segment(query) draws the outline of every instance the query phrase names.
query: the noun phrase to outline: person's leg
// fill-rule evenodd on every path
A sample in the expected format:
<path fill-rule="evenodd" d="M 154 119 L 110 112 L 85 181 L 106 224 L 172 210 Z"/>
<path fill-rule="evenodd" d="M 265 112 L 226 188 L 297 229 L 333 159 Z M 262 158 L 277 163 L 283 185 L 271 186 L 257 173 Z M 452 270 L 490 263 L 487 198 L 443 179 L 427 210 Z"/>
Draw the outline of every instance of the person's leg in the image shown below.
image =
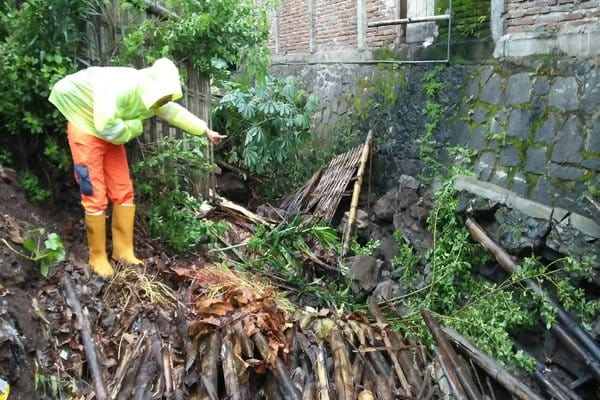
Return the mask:
<path fill-rule="evenodd" d="M 109 276 L 114 272 L 106 255 L 106 220 L 105 211 L 107 203 L 103 164 L 104 165 L 105 142 L 78 129 L 69 123 L 67 127 L 68 140 L 74 164 L 75 178 L 80 188 L 82 203 L 85 210 L 85 216 L 89 255 L 89 264 L 96 273 L 102 276 Z"/>
<path fill-rule="evenodd" d="M 133 234 L 135 215 L 134 194 L 124 145 L 111 145 L 104 159 L 104 169 L 106 186 L 109 199 L 113 202 L 112 225 L 113 259 L 131 265 L 142 264 L 144 263 L 135 256 Z"/>

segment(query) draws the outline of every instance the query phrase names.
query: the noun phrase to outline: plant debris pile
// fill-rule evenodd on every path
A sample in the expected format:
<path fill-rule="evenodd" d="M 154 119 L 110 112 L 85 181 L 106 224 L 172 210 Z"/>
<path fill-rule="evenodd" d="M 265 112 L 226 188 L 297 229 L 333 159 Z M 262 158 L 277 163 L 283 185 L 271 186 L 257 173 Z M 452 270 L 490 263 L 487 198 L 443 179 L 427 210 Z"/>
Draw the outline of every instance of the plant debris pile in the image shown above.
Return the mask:
<path fill-rule="evenodd" d="M 326 309 L 296 310 L 271 287 L 252 276 L 235 273 L 224 267 L 208 266 L 198 269 L 179 266 L 168 267 L 160 273 L 154 264 L 148 271 L 127 272 L 129 268 L 122 269 L 102 288 L 103 302 L 94 301 L 89 284 L 82 278 L 75 286 L 78 297 L 89 311 L 93 335 L 100 361 L 99 368 L 107 397 L 117 399 L 183 398 L 216 399 L 284 398 L 288 399 L 317 398 L 318 394 L 351 399 L 360 393 L 365 398 L 391 398 L 408 390 L 441 394 L 439 386 L 431 379 L 432 364 L 426 348 L 416 341 L 406 341 L 386 325 L 373 324 L 365 314 L 357 313 L 343 316 Z M 80 324 L 63 301 L 51 297 L 61 295 L 54 289 L 43 298 L 44 305 L 56 302 L 61 304 L 49 318 L 59 323 L 62 338 L 50 354 L 61 355 L 60 365 L 71 376 L 81 378 L 93 373 L 84 369 L 82 361 L 83 335 L 79 335 Z M 150 269 L 161 275 L 167 274 L 180 283 L 177 292 L 150 278 Z M 86 388 L 77 388 L 82 399 L 99 398 L 97 388 L 91 385 Z M 396 362 L 408 374 L 400 379 L 392 371 Z M 383 337 L 394 338 L 395 347 L 386 351 Z"/>
<path fill-rule="evenodd" d="M 338 256 L 340 242 L 331 228 L 315 225 L 302 218 L 274 223 L 220 197 L 218 204 L 230 223 L 230 229 L 221 240 L 224 246 L 204 252 L 206 258 L 182 260 L 148 246 L 139 246 L 146 262 L 143 268 L 117 265 L 114 276 L 105 281 L 91 274 L 79 254 L 84 256 L 83 225 L 72 222 L 59 226 L 14 204 L 0 220 L 0 239 L 9 244 L 2 247 L 0 301 L 0 376 L 12 385 L 14 399 L 268 399 L 382 399 L 505 398 L 520 392 L 528 399 L 543 399 L 539 392 L 566 399 L 589 398 L 590 390 L 574 392 L 566 382 L 589 388 L 600 371 L 593 355 L 586 361 L 592 372 L 578 376 L 577 381 L 551 360 L 542 365 L 522 352 L 523 362 L 533 362 L 527 371 L 539 379 L 539 385 L 521 369 L 514 375 L 504 365 L 515 366 L 497 355 L 511 355 L 512 346 L 490 351 L 480 332 L 492 332 L 494 343 L 510 344 L 507 315 L 520 321 L 524 312 L 515 306 L 515 300 L 521 300 L 517 284 L 525 282 L 535 291 L 538 271 L 525 262 L 520 273 L 508 255 L 499 247 L 493 250 L 484 231 L 474 236 L 472 220 L 466 224 L 454 213 L 455 202 L 437 203 L 432 213 L 444 228 L 428 242 L 439 252 L 414 253 L 417 246 L 400 245 L 395 255 L 382 262 L 366 254 L 377 245 L 353 243 L 354 262 L 345 264 Z M 459 253 L 464 252 L 473 262 L 486 252 L 469 237 L 469 232 L 513 272 L 514 280 L 495 286 L 471 275 Z M 576 337 L 569 331 L 580 324 L 566 324 L 558 311 L 558 320 L 548 320 L 553 334 L 568 341 Z M 53 257 L 57 265 L 44 280 L 36 271 L 41 257 Z M 37 238 L 30 257 L 17 256 L 12 248 L 33 236 Z M 366 293 L 362 303 L 348 294 L 366 272 L 372 285 L 359 285 Z M 64 254 L 52 231 L 61 231 L 68 258 L 59 261 Z M 576 355 L 586 355 L 586 345 L 567 350 Z M 428 285 L 427 264 L 439 278 Z M 9 187 L 3 195 L 19 200 L 20 196 Z M 449 297 L 448 292 L 462 290 L 470 295 Z M 403 241 L 413 239 L 413 230 L 404 231 Z M 424 274 L 424 279 L 409 281 L 410 275 Z M 406 284 L 412 292 L 393 293 Z M 32 228 L 42 223 L 50 234 Z M 442 193 L 452 194 L 452 185 L 446 184 Z M 387 282 L 392 298 L 380 287 Z M 394 202 L 404 198 L 387 196 Z"/>

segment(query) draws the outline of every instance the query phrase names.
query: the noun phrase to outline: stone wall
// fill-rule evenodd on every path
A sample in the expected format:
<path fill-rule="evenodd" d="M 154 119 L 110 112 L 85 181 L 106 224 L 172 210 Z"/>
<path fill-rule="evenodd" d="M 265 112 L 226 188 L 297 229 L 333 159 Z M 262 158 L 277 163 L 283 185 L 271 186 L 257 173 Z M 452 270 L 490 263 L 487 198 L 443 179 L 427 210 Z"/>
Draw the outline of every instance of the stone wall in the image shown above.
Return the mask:
<path fill-rule="evenodd" d="M 346 129 L 346 122 L 357 118 L 354 108 L 362 95 L 368 95 L 366 114 L 357 127 L 364 133 L 373 128 L 377 138 L 376 168 L 380 175 L 376 181 L 379 190 L 385 192 L 400 174 L 417 176 L 426 164 L 422 158 L 422 146 L 433 147 L 438 160 L 446 164 L 452 163 L 460 152 L 452 149 L 467 149 L 473 153 L 470 165 L 481 180 L 497 184 L 538 202 L 589 215 L 581 195 L 600 189 L 600 61 L 593 59 L 547 59 L 540 60 L 507 61 L 482 65 L 452 65 L 441 70 L 437 79 L 445 84 L 434 100 L 443 107 L 444 113 L 430 143 L 423 143 L 424 127 L 429 119 L 423 112 L 429 98 L 425 95 L 422 77 L 432 66 L 407 66 L 400 68 L 347 65 L 322 65 L 300 66 L 273 69 L 279 75 L 294 74 L 310 92 L 320 96 L 324 102 L 314 118 L 316 135 L 336 137 Z M 386 101 L 384 94 L 371 92 L 375 85 L 394 96 Z"/>
<path fill-rule="evenodd" d="M 538 61 L 481 66 L 468 79 L 468 84 L 465 88 L 463 103 L 457 115 L 453 120 L 449 141 L 450 145 L 467 147 L 479 151 L 479 156 L 475 166 L 480 179 L 504 186 L 519 194 L 548 205 L 580 211 L 582 194 L 594 185 L 600 185 L 598 172 L 600 168 L 600 67 L 596 61 L 570 60 Z"/>

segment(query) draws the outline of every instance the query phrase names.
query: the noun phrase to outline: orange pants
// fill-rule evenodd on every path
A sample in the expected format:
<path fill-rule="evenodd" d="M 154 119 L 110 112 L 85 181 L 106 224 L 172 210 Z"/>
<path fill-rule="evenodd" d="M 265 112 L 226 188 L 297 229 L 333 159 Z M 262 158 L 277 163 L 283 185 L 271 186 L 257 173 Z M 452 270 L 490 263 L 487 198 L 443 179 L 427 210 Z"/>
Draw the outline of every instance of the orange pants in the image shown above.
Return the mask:
<path fill-rule="evenodd" d="M 83 208 L 89 213 L 97 213 L 105 210 L 108 204 L 107 197 L 115 204 L 133 204 L 134 194 L 124 145 L 116 145 L 105 141 L 85 132 L 80 130 L 68 122 L 67 127 L 68 140 L 74 164 L 75 178 L 80 187 Z"/>

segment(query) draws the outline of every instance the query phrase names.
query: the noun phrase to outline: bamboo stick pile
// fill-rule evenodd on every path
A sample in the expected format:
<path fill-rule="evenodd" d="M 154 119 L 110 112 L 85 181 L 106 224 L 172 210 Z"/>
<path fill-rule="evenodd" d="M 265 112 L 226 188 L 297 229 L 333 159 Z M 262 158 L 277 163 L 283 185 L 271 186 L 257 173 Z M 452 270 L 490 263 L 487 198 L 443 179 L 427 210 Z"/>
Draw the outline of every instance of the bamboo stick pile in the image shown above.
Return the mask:
<path fill-rule="evenodd" d="M 78 399 L 166 399 L 170 400 L 263 399 L 325 400 L 414 399 L 505 399 L 538 400 L 549 398 L 578 400 L 582 398 L 575 389 L 587 379 L 595 379 L 598 363 L 595 344 L 578 338 L 579 327 L 571 324 L 567 314 L 559 310 L 560 324 L 554 324 L 553 332 L 563 332 L 558 338 L 572 344 L 573 354 L 581 355 L 591 374 L 571 383 L 565 382 L 538 361 L 531 378 L 513 374 L 459 333 L 439 323 L 438 317 L 423 309 L 421 313 L 435 345 L 432 353 L 420 342 L 392 329 L 376 298 L 370 297 L 367 311 L 341 314 L 333 310 L 307 308 L 299 311 L 277 293 L 276 289 L 252 276 L 235 273 L 227 268 L 206 265 L 201 268 L 171 267 L 169 281 L 183 283 L 177 293 L 164 284 L 153 284 L 141 275 L 132 276 L 134 269 L 123 269 L 124 276 L 111 281 L 99 315 L 90 323 L 88 310 L 78 304 L 77 293 L 65 277 L 63 284 L 68 305 L 76 315 L 81 345 L 87 355 L 87 372 L 80 368 L 82 377 L 92 377 L 89 392 Z M 511 271 L 517 267 L 507 255 L 491 241 L 473 221 L 468 221 L 468 229 Z M 73 348 L 77 343 L 72 340 L 64 343 Z"/>

